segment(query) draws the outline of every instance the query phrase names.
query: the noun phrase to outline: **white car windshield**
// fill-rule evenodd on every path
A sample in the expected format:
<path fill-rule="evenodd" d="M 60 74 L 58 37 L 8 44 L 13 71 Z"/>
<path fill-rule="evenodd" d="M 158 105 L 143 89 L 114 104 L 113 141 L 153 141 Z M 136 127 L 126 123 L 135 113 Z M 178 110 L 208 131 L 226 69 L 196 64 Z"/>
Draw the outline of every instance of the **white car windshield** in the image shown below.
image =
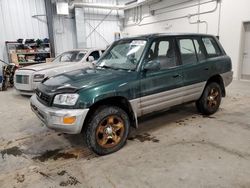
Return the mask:
<path fill-rule="evenodd" d="M 86 52 L 84 51 L 68 51 L 70 52 L 65 52 L 60 55 L 53 60 L 54 63 L 67 62 L 78 62 L 82 60 L 86 54 Z"/>
<path fill-rule="evenodd" d="M 126 40 L 122 40 L 113 45 L 108 51 L 97 63 L 97 67 L 108 68 L 116 69 L 135 70 L 139 62 L 146 45 L 147 41 L 145 40 L 133 40 L 130 39 Z"/>

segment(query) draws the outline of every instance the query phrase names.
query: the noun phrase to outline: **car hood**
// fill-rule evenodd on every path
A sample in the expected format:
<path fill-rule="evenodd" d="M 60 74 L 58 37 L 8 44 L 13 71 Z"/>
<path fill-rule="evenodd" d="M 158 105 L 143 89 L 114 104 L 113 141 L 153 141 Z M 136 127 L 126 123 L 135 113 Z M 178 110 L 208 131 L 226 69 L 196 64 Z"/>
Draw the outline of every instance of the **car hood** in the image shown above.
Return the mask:
<path fill-rule="evenodd" d="M 40 89 L 41 87 L 43 91 L 46 87 L 47 92 L 57 92 L 61 90 L 66 90 L 70 89 L 75 90 L 85 89 L 97 86 L 102 86 L 106 84 L 116 83 L 114 82 L 124 83 L 131 79 L 133 79 L 134 78 L 130 76 L 128 71 L 123 71 L 107 69 L 93 69 L 87 68 L 89 69 L 82 69 L 65 73 L 55 76 L 43 81 L 44 82 L 40 85 Z"/>
<path fill-rule="evenodd" d="M 74 66 L 74 64 L 80 63 L 82 62 L 64 62 L 56 63 L 50 62 L 52 63 L 43 63 L 35 65 L 28 66 L 26 67 L 18 69 L 21 70 L 26 70 L 41 71 L 53 69 L 55 69 L 59 67 L 61 68 L 63 67 Z"/>

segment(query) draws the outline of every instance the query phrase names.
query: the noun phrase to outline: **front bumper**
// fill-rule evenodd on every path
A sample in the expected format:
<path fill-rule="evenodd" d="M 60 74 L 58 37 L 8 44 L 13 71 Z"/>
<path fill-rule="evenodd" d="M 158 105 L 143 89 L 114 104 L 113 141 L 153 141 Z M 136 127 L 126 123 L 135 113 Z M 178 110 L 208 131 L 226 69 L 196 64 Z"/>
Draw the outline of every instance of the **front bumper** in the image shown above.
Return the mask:
<path fill-rule="evenodd" d="M 28 95 L 30 96 L 34 94 L 36 92 L 34 92 L 40 82 L 36 82 L 30 81 L 30 83 L 28 84 L 23 84 L 17 83 L 15 82 L 14 86 L 17 91 L 22 95 Z"/>
<path fill-rule="evenodd" d="M 62 132 L 70 134 L 77 134 L 81 132 L 83 125 L 84 121 L 89 110 L 90 109 L 63 109 L 52 107 L 48 107 L 44 105 L 38 101 L 36 95 L 33 95 L 30 100 L 31 109 L 37 116 L 48 128 L 56 130 Z M 74 123 L 69 125 L 70 124 L 64 124 L 63 121 L 59 121 L 65 117 L 70 117 L 68 116 L 77 118 L 76 119 Z"/>

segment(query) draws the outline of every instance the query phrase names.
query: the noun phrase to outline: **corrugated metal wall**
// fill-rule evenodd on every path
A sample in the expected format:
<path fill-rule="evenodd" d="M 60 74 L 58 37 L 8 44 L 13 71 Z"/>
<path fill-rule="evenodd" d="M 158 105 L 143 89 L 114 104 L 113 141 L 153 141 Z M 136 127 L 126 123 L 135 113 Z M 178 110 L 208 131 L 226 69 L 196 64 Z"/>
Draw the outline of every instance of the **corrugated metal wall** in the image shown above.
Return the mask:
<path fill-rule="evenodd" d="M 46 15 L 44 0 L 0 0 L 0 58 L 7 59 L 5 48 L 5 41 L 10 40 L 15 40 L 19 38 L 43 38 L 48 37 L 48 33 L 46 21 L 46 17 L 43 16 L 32 18 L 33 15 Z M 114 32 L 120 32 L 118 15 L 116 11 L 112 11 L 110 15 L 106 17 L 106 15 L 111 11 L 105 10 L 89 8 L 82 8 L 84 15 L 85 26 L 87 41 L 87 47 L 105 47 L 114 41 Z M 76 25 L 74 15 L 68 16 L 60 16 L 56 14 L 55 7 L 53 19 L 55 48 L 56 55 L 69 49 L 77 48 Z M 116 4 L 116 0 L 87 0 L 84 2 L 93 3 Z M 96 31 L 92 32 L 97 25 Z M 106 20 L 102 21 L 105 16 Z"/>
<path fill-rule="evenodd" d="M 45 16 L 35 17 L 37 18 L 32 18 L 32 16 L 37 15 L 46 15 L 45 11 L 44 0 L 0 0 L 0 58 L 7 59 L 5 48 L 5 41 L 10 41 L 15 40 L 19 38 L 44 38 L 48 37 L 48 33 L 47 29 L 46 18 Z"/>
<path fill-rule="evenodd" d="M 104 10 L 89 8 L 84 8 L 85 17 L 86 29 L 87 43 L 87 47 L 105 47 L 114 41 L 114 33 L 116 32 L 120 32 L 119 23 L 118 16 L 117 18 L 118 13 L 116 11 Z M 95 3 L 112 4 L 116 4 L 116 0 L 88 0 L 89 3 Z M 94 27 L 95 28 L 97 27 L 96 31 L 93 32 Z M 106 18 L 103 22 L 104 17 L 106 17 Z M 107 16 L 105 16 L 109 14 L 111 15 Z"/>
<path fill-rule="evenodd" d="M 75 19 L 57 15 L 55 13 L 53 20 L 54 33 L 55 51 L 55 56 L 56 56 L 65 51 L 74 49 L 77 47 L 76 44 L 76 38 L 75 23 Z"/>
<path fill-rule="evenodd" d="M 93 47 L 105 47 L 110 44 L 114 41 L 114 32 L 120 32 L 119 23 L 119 19 L 118 19 L 116 11 L 112 11 L 112 12 L 107 18 L 106 15 L 111 11 L 107 10 L 90 8 L 82 8 L 82 11 L 84 22 L 80 22 L 85 26 L 80 28 L 86 30 L 81 32 L 85 33 L 86 41 L 86 47 L 90 48 Z M 76 29 L 77 25 L 73 15 L 73 18 L 62 16 L 55 15 L 53 20 L 54 24 L 55 49 L 56 55 L 66 50 L 79 47 L 78 44 L 79 41 L 82 41 L 82 38 L 77 38 Z M 116 4 L 116 0 L 87 0 L 84 2 L 91 3 L 115 4 Z M 97 25 L 99 25 L 96 30 L 97 31 L 92 32 Z M 99 23 L 106 17 L 105 19 L 101 24 Z M 77 37 L 85 37 L 81 34 L 81 35 Z"/>

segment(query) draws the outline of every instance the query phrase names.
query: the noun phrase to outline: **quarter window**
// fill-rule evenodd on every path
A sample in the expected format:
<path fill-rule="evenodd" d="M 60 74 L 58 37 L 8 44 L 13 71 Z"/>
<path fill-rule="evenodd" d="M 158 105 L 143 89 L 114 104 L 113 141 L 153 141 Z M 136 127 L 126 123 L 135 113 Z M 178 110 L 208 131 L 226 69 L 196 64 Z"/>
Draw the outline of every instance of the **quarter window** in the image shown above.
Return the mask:
<path fill-rule="evenodd" d="M 202 39 L 202 40 L 206 49 L 207 53 L 209 57 L 216 57 L 222 54 L 221 53 L 221 52 L 216 42 L 213 38 L 209 37 L 205 37 L 203 38 Z"/>
<path fill-rule="evenodd" d="M 181 56 L 182 62 L 183 65 L 188 64 L 198 63 L 197 62 L 196 52 L 195 49 L 194 44 L 192 39 L 179 39 L 179 44 Z"/>

